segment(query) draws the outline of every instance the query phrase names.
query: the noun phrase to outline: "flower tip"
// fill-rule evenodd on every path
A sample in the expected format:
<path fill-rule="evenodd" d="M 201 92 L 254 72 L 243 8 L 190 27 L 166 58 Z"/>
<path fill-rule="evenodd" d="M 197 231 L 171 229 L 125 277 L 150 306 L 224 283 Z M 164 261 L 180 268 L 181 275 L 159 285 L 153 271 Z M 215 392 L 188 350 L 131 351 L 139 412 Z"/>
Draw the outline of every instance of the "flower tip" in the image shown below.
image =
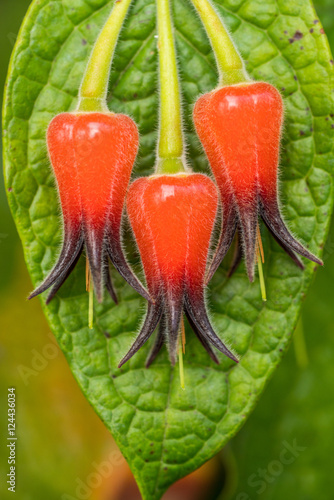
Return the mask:
<path fill-rule="evenodd" d="M 103 301 L 103 294 L 101 289 L 95 289 L 95 295 L 98 302 L 98 303 L 102 303 Z"/>
<path fill-rule="evenodd" d="M 224 354 L 233 361 L 238 364 L 240 361 L 239 357 L 233 352 L 225 346 Z"/>
<path fill-rule="evenodd" d="M 54 296 L 55 295 L 51 294 L 53 295 L 49 294 L 45 302 L 45 305 L 49 305 L 51 301 Z"/>
<path fill-rule="evenodd" d="M 35 292 L 37 291 L 32 291 L 34 292 L 31 292 L 29 296 L 27 298 L 28 301 L 32 300 L 32 299 L 38 295 L 39 294 Z"/>
<path fill-rule="evenodd" d="M 227 356 L 230 357 L 231 360 L 238 364 L 240 362 L 239 358 L 237 358 L 234 354 L 230 352 L 230 355 Z"/>
<path fill-rule="evenodd" d="M 109 283 L 108 282 L 106 286 L 109 294 L 113 301 L 114 301 L 115 305 L 118 305 L 119 303 L 119 301 L 117 295 L 113 286 Z"/>
<path fill-rule="evenodd" d="M 153 359 L 147 359 L 145 363 L 145 368 L 148 369 L 151 365 L 153 361 Z"/>
<path fill-rule="evenodd" d="M 171 352 L 169 355 L 170 362 L 173 368 L 174 367 L 175 367 L 177 359 L 177 356 L 175 352 Z"/>
<path fill-rule="evenodd" d="M 247 273 L 250 283 L 253 283 L 255 279 L 255 277 L 254 268 L 250 269 L 247 269 Z"/>

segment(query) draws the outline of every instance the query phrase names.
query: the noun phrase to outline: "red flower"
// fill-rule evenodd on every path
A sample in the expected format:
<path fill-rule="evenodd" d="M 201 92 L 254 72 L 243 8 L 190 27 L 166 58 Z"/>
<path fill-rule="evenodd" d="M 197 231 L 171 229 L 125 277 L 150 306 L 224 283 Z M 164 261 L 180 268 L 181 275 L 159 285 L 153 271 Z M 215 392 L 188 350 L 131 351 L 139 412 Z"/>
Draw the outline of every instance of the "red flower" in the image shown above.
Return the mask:
<path fill-rule="evenodd" d="M 174 175 L 158 175 L 139 179 L 132 184 L 127 195 L 127 209 L 131 225 L 140 251 L 149 291 L 156 303 L 148 305 L 148 311 L 142 328 L 136 340 L 128 353 L 121 362 L 120 366 L 130 359 L 151 336 L 160 321 L 160 327 L 155 345 L 146 365 L 151 363 L 161 348 L 165 337 L 168 344 L 171 362 L 175 364 L 177 352 L 177 346 L 182 315 L 184 311 L 195 333 L 212 358 L 218 363 L 216 356 L 211 348 L 210 343 L 233 360 L 238 361 L 214 332 L 207 315 L 204 296 L 204 279 L 211 238 L 216 216 L 218 201 L 218 195 L 215 185 L 207 176 L 199 174 L 178 174 Z"/>
<path fill-rule="evenodd" d="M 223 220 L 221 238 L 208 277 L 210 279 L 227 253 L 237 229 L 240 231 L 249 279 L 253 282 L 256 248 L 258 214 L 260 214 L 264 222 L 275 239 L 302 269 L 302 263 L 295 252 L 319 264 L 323 263 L 299 243 L 290 233 L 284 223 L 279 210 L 277 180 L 281 134 L 283 118 L 283 103 L 281 95 L 272 85 L 265 83 L 247 83 L 220 88 L 199 98 L 195 106 L 194 113 L 194 120 L 197 132 L 207 155 L 220 191 L 223 208 Z"/>
<path fill-rule="evenodd" d="M 118 271 L 138 292 L 149 300 L 149 295 L 135 277 L 128 265 L 122 249 L 121 240 L 121 221 L 125 197 L 138 147 L 138 132 L 135 123 L 126 115 L 101 113 L 64 113 L 55 117 L 50 123 L 47 134 L 47 142 L 50 158 L 58 187 L 64 223 L 64 240 L 62 249 L 56 265 L 42 284 L 31 294 L 31 298 L 52 287 L 46 303 L 50 301 L 76 265 L 84 246 L 86 250 L 96 295 L 101 301 L 103 280 L 112 296 L 116 302 L 116 296 L 110 279 L 107 254 Z"/>

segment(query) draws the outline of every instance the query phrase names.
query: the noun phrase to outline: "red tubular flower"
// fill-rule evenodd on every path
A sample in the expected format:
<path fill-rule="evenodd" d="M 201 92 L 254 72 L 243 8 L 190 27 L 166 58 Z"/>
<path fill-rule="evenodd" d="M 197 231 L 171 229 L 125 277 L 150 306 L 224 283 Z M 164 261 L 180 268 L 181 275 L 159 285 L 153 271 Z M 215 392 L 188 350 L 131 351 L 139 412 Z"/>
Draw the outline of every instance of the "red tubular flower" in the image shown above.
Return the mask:
<path fill-rule="evenodd" d="M 149 291 L 156 303 L 148 305 L 148 311 L 142 328 L 136 340 L 128 353 L 121 362 L 120 366 L 130 359 L 151 336 L 159 322 L 161 323 L 156 342 L 146 365 L 150 365 L 162 346 L 165 336 L 168 343 L 171 362 L 175 364 L 177 352 L 177 345 L 183 309 L 195 333 L 212 358 L 218 363 L 218 359 L 211 348 L 210 343 L 233 360 L 238 361 L 214 332 L 207 315 L 204 297 L 204 279 L 211 238 L 216 216 L 218 201 L 218 194 L 215 185 L 207 176 L 199 174 L 158 175 L 139 179 L 132 184 L 127 195 L 127 210 L 132 228 L 138 245 L 147 281 Z"/>
<path fill-rule="evenodd" d="M 55 117 L 50 123 L 47 134 L 47 145 L 58 187 L 64 223 L 64 242 L 58 261 L 44 282 L 31 294 L 31 298 L 52 287 L 46 303 L 49 302 L 74 268 L 85 245 L 97 299 L 102 300 L 103 280 L 115 302 L 116 297 L 109 274 L 107 254 L 121 275 L 140 293 L 149 300 L 149 295 L 135 277 L 128 265 L 122 249 L 121 240 L 121 226 L 122 214 L 126 192 L 138 148 L 138 132 L 135 123 L 126 115 L 107 113 L 64 113 Z"/>
<path fill-rule="evenodd" d="M 223 208 L 223 218 L 221 238 L 207 278 L 208 282 L 225 256 L 232 242 L 237 228 L 240 232 L 242 245 L 244 250 L 249 279 L 253 282 L 256 248 L 258 214 L 260 214 L 268 229 L 280 245 L 294 260 L 303 269 L 302 263 L 295 252 L 319 264 L 323 263 L 299 243 L 290 233 L 284 223 L 279 210 L 277 180 L 281 134 L 283 118 L 283 103 L 281 95 L 272 85 L 265 83 L 247 83 L 220 88 L 200 97 L 195 106 L 194 119 L 196 130 L 207 155 L 220 191 Z"/>

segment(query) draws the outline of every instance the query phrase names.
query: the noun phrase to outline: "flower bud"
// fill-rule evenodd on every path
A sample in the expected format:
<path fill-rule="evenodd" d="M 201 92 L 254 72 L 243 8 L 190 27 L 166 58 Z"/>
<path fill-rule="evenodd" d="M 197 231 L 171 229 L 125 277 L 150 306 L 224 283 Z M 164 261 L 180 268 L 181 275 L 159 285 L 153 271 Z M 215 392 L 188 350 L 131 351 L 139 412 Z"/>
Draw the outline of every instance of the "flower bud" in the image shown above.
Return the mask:
<path fill-rule="evenodd" d="M 64 242 L 58 261 L 44 282 L 31 294 L 30 299 L 51 287 L 48 303 L 71 272 L 85 247 L 93 280 L 94 287 L 98 300 L 102 299 L 103 282 L 105 282 L 112 297 L 117 300 L 110 280 L 107 255 L 109 255 L 114 265 L 126 280 L 145 297 L 149 298 L 148 294 L 135 277 L 128 265 L 122 249 L 121 240 L 121 223 L 125 197 L 137 151 L 139 139 L 136 125 L 129 117 L 120 114 L 106 113 L 78 113 L 60 113 L 50 123 L 47 133 L 47 141 L 48 151 L 58 187 L 64 226 Z"/>
<path fill-rule="evenodd" d="M 168 344 L 171 363 L 175 364 L 177 353 L 177 345 L 183 311 L 185 312 L 194 331 L 213 359 L 218 362 L 217 358 L 210 346 L 210 343 L 236 361 L 235 357 L 226 347 L 213 330 L 207 315 L 204 297 L 204 280 L 211 239 L 216 217 L 218 202 L 218 193 L 215 185 L 207 176 L 200 174 L 159 175 L 138 179 L 131 185 L 127 197 L 127 211 L 142 260 L 149 291 L 155 302 L 148 305 L 148 312 L 141 331 L 129 352 L 121 361 L 120 366 L 133 356 L 152 334 L 159 322 L 161 323 L 156 342 L 148 361 L 149 365 L 162 347 L 164 338 Z"/>
<path fill-rule="evenodd" d="M 297 253 L 319 264 L 323 263 L 305 248 L 291 235 L 281 217 L 278 200 L 278 169 L 281 135 L 284 111 L 282 98 L 279 92 L 269 83 L 246 83 L 220 88 L 200 97 L 194 108 L 194 120 L 196 129 L 205 151 L 219 188 L 223 209 L 223 218 L 221 236 L 216 253 L 208 277 L 210 279 L 227 253 L 237 229 L 239 229 L 249 278 L 253 282 L 256 248 L 258 214 L 260 214 L 269 230 L 277 241 L 299 266 L 304 267 L 296 254 Z"/>

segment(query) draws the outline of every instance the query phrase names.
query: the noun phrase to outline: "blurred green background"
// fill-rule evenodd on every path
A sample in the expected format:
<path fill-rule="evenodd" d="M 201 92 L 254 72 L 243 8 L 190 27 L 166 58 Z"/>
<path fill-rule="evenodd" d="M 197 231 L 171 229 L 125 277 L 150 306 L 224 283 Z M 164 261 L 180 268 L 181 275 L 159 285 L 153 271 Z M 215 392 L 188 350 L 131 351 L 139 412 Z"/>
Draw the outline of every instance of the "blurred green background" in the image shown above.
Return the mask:
<path fill-rule="evenodd" d="M 24 264 L 21 246 L 8 208 L 1 176 L 0 185 L 0 307 L 1 327 L 0 350 L 0 433 L 1 437 L 0 460 L 0 499 L 12 498 L 6 484 L 7 465 L 6 428 L 7 387 L 15 386 L 17 396 L 17 485 L 16 498 L 22 500 L 139 500 L 140 496 L 125 462 L 109 434 L 82 395 L 74 380 L 62 354 L 56 346 L 37 300 L 27 304 L 25 299 L 32 286 Z M 165 495 L 164 500 L 293 500 L 328 500 L 334 496 L 333 452 L 334 438 L 334 275 L 334 224 L 324 252 L 325 267 L 318 272 L 303 309 L 302 318 L 294 338 L 294 343 L 266 390 L 255 411 L 241 431 L 221 454 L 196 473 L 177 484 Z M 21 23 L 31 0 L 1 0 L 0 33 L 0 88 L 4 86 L 9 58 Z M 334 50 L 334 0 L 316 0 L 315 5 Z"/>

